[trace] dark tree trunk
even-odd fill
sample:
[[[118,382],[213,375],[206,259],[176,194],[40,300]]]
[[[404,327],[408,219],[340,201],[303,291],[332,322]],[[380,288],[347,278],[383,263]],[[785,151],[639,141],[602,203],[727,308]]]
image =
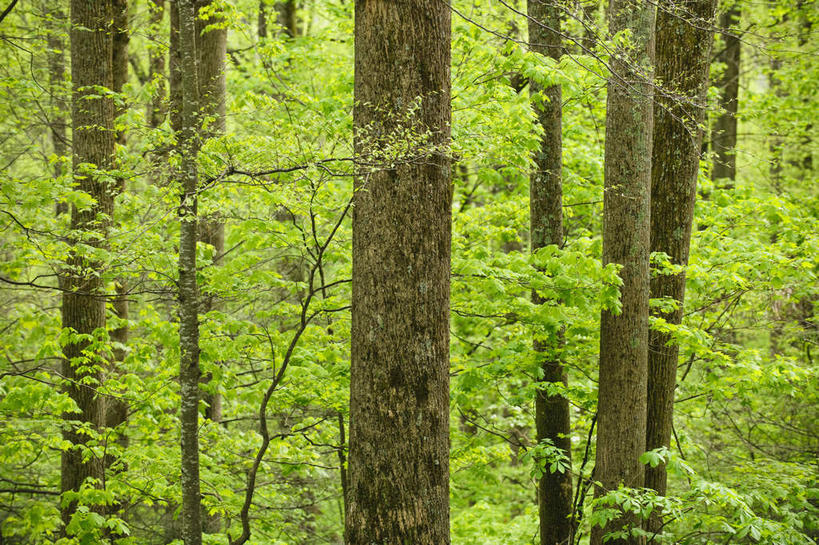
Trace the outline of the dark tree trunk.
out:
[[[104,246],[116,188],[101,172],[113,167],[115,141],[113,100],[94,91],[94,86],[103,86],[110,89],[113,85],[112,44],[110,29],[112,6],[110,1],[88,2],[84,0],[71,0],[71,47],[73,164],[77,186],[95,199],[95,204],[84,210],[73,208],[71,212],[72,241],[94,246]],[[90,335],[105,328],[106,301],[100,272],[104,264],[90,260],[78,252],[72,251],[63,275],[62,326],[79,334]],[[103,354],[88,354],[88,341],[72,341],[64,346],[64,359],[62,369],[68,395],[76,402],[80,412],[66,415],[66,420],[76,420],[98,430],[104,425],[104,407],[102,398],[97,395],[96,386],[101,384],[106,361]],[[77,432],[73,426],[67,426],[64,436],[74,447],[63,452],[61,464],[61,492],[77,490],[88,477],[103,481],[103,462],[97,458],[84,459],[82,447],[89,440],[87,434]],[[76,509],[76,502],[61,507],[62,520],[67,525]]]
[[[268,34],[267,25],[267,4],[266,0],[260,0],[258,9],[257,30],[258,39],[261,40],[267,38]]]
[[[182,129],[182,109],[183,105],[182,86],[182,75],[180,35],[180,29],[179,0],[170,0],[169,60],[169,113],[171,128],[177,134],[181,133]]]
[[[283,1],[276,2],[275,7],[277,15],[277,22],[282,28],[284,33],[291,38],[298,36],[297,7],[295,0],[285,0]]]
[[[639,459],[645,448],[648,335],[649,247],[653,77],[655,17],[653,3],[643,0],[636,4],[623,0],[611,0],[609,11],[611,35],[628,29],[631,33],[632,49],[617,49],[611,59],[612,74],[608,83],[605,160],[605,181],[603,235],[603,262],[621,264],[621,313],[604,310],[601,317],[601,329],[596,462],[594,477],[603,487],[595,491],[598,496],[621,485],[638,488],[643,486],[644,471]],[[603,528],[594,526],[591,537],[591,545],[600,545],[604,533],[635,522],[619,518]],[[640,543],[636,537],[608,543]]]
[[[357,156],[376,161],[378,149],[384,151],[391,136],[403,141],[408,133],[428,135],[428,140],[388,165],[376,167],[357,175],[353,225],[353,268],[350,438],[346,525],[346,539],[350,545],[422,543],[440,545],[449,544],[449,288],[451,223],[450,98],[450,13],[448,3],[435,0],[357,0],[355,10],[355,145]]]
[[[563,246],[562,183],[562,91],[560,86],[553,86],[543,89],[536,81],[530,81],[530,89],[537,118],[544,130],[540,148],[534,157],[536,169],[530,180],[530,227],[532,252],[549,245]],[[549,472],[548,467],[538,483],[538,496],[541,545],[553,545],[570,542],[573,526],[571,518],[572,502],[572,476],[570,468],[562,472]],[[568,399],[562,396],[549,396],[546,390],[538,388],[535,403],[535,417],[538,443],[548,440],[571,460],[570,416]],[[548,0],[528,0],[529,36],[532,51],[558,60],[562,53],[560,30],[560,9]],[[541,385],[553,383],[567,384],[567,375],[559,355],[563,338],[562,331],[557,331],[553,339],[535,339],[534,346],[539,363]],[[542,304],[546,301],[533,292],[533,303]]]
[[[199,464],[198,410],[200,373],[199,362],[199,330],[198,319],[199,293],[196,276],[196,251],[198,235],[197,200],[198,175],[197,168],[197,157],[199,149],[199,113],[200,109],[198,76],[199,54],[197,50],[196,6],[194,0],[178,0],[178,69],[181,86],[182,103],[179,119],[181,130],[178,137],[181,165],[179,174],[182,190],[179,218],[181,224],[179,250],[179,304],[181,419],[182,538],[185,545],[202,545],[202,527]]]
[[[675,5],[672,11],[660,10],[657,16],[656,41],[656,79],[661,87],[654,111],[654,130],[651,189],[651,252],[666,252],[674,265],[687,266],[695,200],[709,70],[716,0],[686,0]],[[666,334],[651,330],[649,337],[646,450],[670,446],[679,346]],[[685,286],[685,271],[675,275],[656,275],[650,280],[650,298],[670,297],[678,302],[678,309],[669,313],[657,312],[656,316],[676,325],[682,321]],[[665,496],[667,480],[665,464],[655,467],[645,466],[645,486]],[[650,521],[651,530],[659,531],[658,518]]]
[[[722,30],[723,48],[718,57],[718,61],[725,64],[725,69],[718,83],[720,113],[714,125],[711,138],[712,148],[715,154],[711,179],[727,188],[732,188],[736,177],[737,118],[739,83],[740,53],[741,47],[738,28],[741,13],[739,3],[731,6],[720,16],[719,25]]]

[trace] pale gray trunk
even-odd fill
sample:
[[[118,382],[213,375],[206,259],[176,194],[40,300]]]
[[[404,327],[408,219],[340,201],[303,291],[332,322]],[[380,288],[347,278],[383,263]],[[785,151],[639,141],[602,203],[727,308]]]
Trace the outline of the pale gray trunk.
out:
[[[179,212],[180,225],[178,294],[179,298],[181,437],[182,537],[184,545],[202,545],[202,528],[199,462],[198,410],[200,373],[199,362],[199,328],[198,319],[199,293],[196,276],[196,251],[198,235],[197,200],[198,175],[197,168],[197,157],[199,149],[199,106],[197,33],[196,28],[196,7],[193,0],[177,0],[178,14],[179,73],[181,86],[182,105],[179,117],[181,128],[178,138],[181,163],[179,174],[182,190]]]

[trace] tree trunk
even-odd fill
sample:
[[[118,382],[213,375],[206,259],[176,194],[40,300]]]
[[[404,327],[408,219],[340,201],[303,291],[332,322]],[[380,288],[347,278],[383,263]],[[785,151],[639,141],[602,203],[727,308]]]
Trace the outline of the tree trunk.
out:
[[[128,77],[128,49],[129,37],[127,0],[112,0],[113,10],[112,49],[113,82],[112,91],[121,94]],[[119,277],[115,282],[115,292],[112,303],[114,313],[121,322],[119,326],[112,330],[110,335],[111,341],[119,345],[113,349],[113,360],[110,366],[110,373],[118,374],[117,364],[125,359],[126,352],[124,348],[129,339],[129,304],[126,280]],[[105,415],[105,426],[113,430],[120,428],[115,432],[120,448],[124,450],[128,444],[128,439],[123,428],[127,420],[128,408],[127,403],[121,398],[113,397],[106,400]],[[108,472],[117,459],[115,454],[108,453],[104,459],[104,470]],[[126,135],[124,131],[117,131],[115,136],[117,145],[126,146]],[[117,501],[107,507],[110,514],[122,511],[123,504]],[[117,178],[117,194],[125,190],[125,178]],[[125,536],[109,530],[105,531],[109,538],[113,539]],[[115,108],[114,114],[115,118],[125,112],[123,108]]]
[[[198,410],[200,373],[199,362],[199,332],[198,317],[199,295],[196,276],[196,255],[198,223],[197,212],[197,188],[198,184],[197,157],[199,149],[199,100],[196,10],[194,0],[178,0],[178,55],[182,102],[179,120],[182,129],[178,137],[181,166],[178,173],[183,191],[179,213],[181,226],[179,249],[179,311],[181,412],[182,538],[185,545],[202,545],[202,527],[199,464]]]
[[[88,2],[84,0],[71,0],[71,45],[73,164],[76,182],[79,188],[94,198],[94,204],[83,210],[74,207],[71,212],[71,242],[95,246],[104,246],[113,209],[113,199],[116,189],[103,173],[113,166],[115,141],[113,100],[96,92],[94,86],[113,86],[112,43],[109,26],[112,14],[111,1]],[[101,273],[104,265],[72,250],[63,274],[62,327],[82,335],[94,335],[105,328],[106,301]],[[103,377],[102,371],[106,363],[104,354],[88,354],[89,342],[85,339],[75,339],[65,344],[62,371],[68,394],[78,406],[79,412],[65,415],[67,420],[76,420],[97,430],[104,424],[104,404],[95,392]],[[82,446],[90,440],[87,434],[78,432],[69,424],[63,435],[74,447],[63,452],[61,463],[61,493],[78,490],[87,477],[95,479],[101,484],[103,477],[103,461],[94,457],[85,460]],[[76,510],[76,501],[61,507],[62,520],[67,525]]]
[[[54,24],[48,29],[47,43],[49,74],[49,87],[51,96],[50,129],[50,138],[54,154],[58,159],[65,157],[68,151],[67,128],[68,123],[66,116],[68,109],[65,86],[65,47],[62,26],[65,22],[65,15],[59,3],[47,3],[45,8],[47,14]],[[54,164],[54,176],[59,179],[64,173],[64,163],[60,159]],[[56,214],[58,215],[68,212],[67,204],[59,201],[56,205]]]
[[[722,30],[723,48],[718,57],[718,61],[725,64],[725,70],[718,83],[720,112],[712,131],[712,148],[715,154],[712,172],[712,178],[717,184],[722,183],[725,188],[732,188],[736,177],[736,163],[737,123],[740,58],[741,47],[738,28],[741,13],[739,3],[731,6],[720,16],[719,25]]]
[[[260,0],[259,5],[258,11],[257,28],[257,35],[259,40],[262,40],[268,37],[267,24],[267,4],[266,0]]]
[[[386,150],[391,137],[404,141],[411,133],[421,143],[389,164],[382,165],[357,175],[353,225],[353,284],[352,307],[350,437],[346,524],[346,538],[349,545],[422,543],[440,545],[449,544],[449,289],[451,228],[450,93],[450,13],[448,3],[435,0],[357,0],[355,8],[355,99],[354,118],[356,155],[374,162]]]
[[[128,49],[129,37],[127,0],[112,0],[113,6],[112,58],[113,72],[113,84],[112,89],[114,93],[121,93],[128,77]],[[128,343],[129,329],[127,324],[128,316],[128,302],[127,289],[123,280],[119,279],[116,283],[116,292],[113,302],[114,314],[125,323],[111,331],[111,340],[122,345]],[[116,428],[125,422],[127,413],[127,405],[121,400],[114,398],[109,401],[106,410],[106,427]],[[116,348],[114,352],[114,362],[121,362],[126,354],[122,348]],[[126,134],[122,131],[116,131],[116,143],[123,146],[126,142]],[[124,179],[117,179],[117,192],[123,192],[125,183]],[[115,117],[123,113],[122,108],[115,108]]]
[[[621,485],[637,488],[644,486],[644,471],[639,459],[645,448],[648,334],[650,183],[651,170],[654,39],[655,17],[653,3],[643,0],[636,4],[623,0],[611,0],[609,33],[631,31],[631,47],[627,50],[618,47],[611,59],[612,72],[608,84],[606,131],[603,237],[603,262],[621,264],[621,311],[618,315],[605,309],[601,316],[601,329],[596,463],[594,477],[603,486],[595,492],[599,496]],[[624,517],[611,522],[603,529],[596,525],[592,530],[591,544],[600,545],[604,533],[635,522]],[[626,538],[608,543],[640,543],[639,538]]]
[[[165,85],[166,71],[165,55],[161,47],[152,47],[149,51],[149,77],[156,87],[152,95],[147,117],[149,127],[157,128],[163,123],[166,113],[165,99],[166,89]],[[155,37],[160,36],[165,9],[165,0],[150,0],[150,28]]]
[[[297,9],[296,0],[284,0],[282,1],[276,2],[275,7],[277,15],[277,22],[282,28],[284,33],[291,38],[299,36],[296,12]]]
[[[562,181],[562,91],[559,84],[543,89],[536,81],[530,81],[530,91],[538,120],[544,131],[540,148],[534,157],[536,169],[530,180],[530,227],[532,252],[549,245],[563,246]],[[538,482],[538,496],[541,545],[553,545],[570,542],[573,526],[571,518],[572,504],[572,474],[570,469],[560,472],[549,472],[548,467]],[[535,417],[538,443],[548,440],[571,460],[570,416],[568,399],[560,395],[549,396],[546,390],[538,388],[535,403]],[[560,9],[546,0],[528,0],[529,40],[532,51],[558,60],[562,54],[560,31]],[[551,383],[567,384],[567,375],[559,355],[563,339],[563,331],[557,331],[552,339],[535,339],[534,349],[538,354],[541,386]],[[533,303],[541,304],[546,301],[536,293],[532,293]]]
[[[201,138],[218,137],[224,134],[226,127],[226,78],[225,67],[227,44],[227,28],[205,28],[221,21],[221,17],[213,17],[203,21],[198,15],[199,10],[208,6],[214,0],[197,0],[197,38],[199,101],[201,114],[208,120],[207,129]],[[225,230],[224,222],[217,216],[201,217],[198,235],[199,241],[214,247],[213,266],[220,266],[224,252]],[[207,406],[205,417],[214,422],[222,422],[222,396],[217,392],[203,394]],[[217,515],[204,514],[204,531],[210,534],[219,532],[221,528],[221,518]],[[201,301],[201,312],[206,313],[219,307],[211,294]],[[206,383],[213,378],[209,372],[203,379]]]
[[[180,134],[182,131],[182,109],[183,105],[182,86],[182,71],[181,58],[179,0],[170,0],[169,62],[169,114],[171,127],[175,134]]]
[[[651,178],[651,252],[665,252],[673,264],[687,267],[696,192],[709,71],[713,26],[716,0],[686,0],[669,11],[660,9],[657,16],[656,43],[656,79],[663,89],[654,111],[654,129]],[[651,330],[649,337],[646,450],[670,446],[679,346],[666,334]],[[654,276],[650,283],[650,298],[671,297],[679,303],[677,309],[669,313],[655,312],[655,316],[677,326],[682,322],[685,288],[685,271],[679,274]],[[645,466],[645,486],[665,496],[667,480],[665,464],[655,467]],[[649,521],[652,531],[659,531],[658,518]]]

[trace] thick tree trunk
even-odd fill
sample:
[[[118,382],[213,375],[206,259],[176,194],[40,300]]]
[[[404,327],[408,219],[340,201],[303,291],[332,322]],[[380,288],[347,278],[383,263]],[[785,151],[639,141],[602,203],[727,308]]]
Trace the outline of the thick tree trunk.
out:
[[[727,188],[732,188],[736,177],[737,118],[739,83],[740,53],[741,47],[738,28],[741,13],[739,3],[731,6],[720,16],[719,25],[722,30],[723,48],[718,57],[718,61],[725,64],[725,69],[718,83],[720,113],[713,127],[711,141],[715,155],[711,178],[717,183]]]
[[[687,267],[695,201],[709,69],[716,0],[685,0],[674,7],[673,11],[659,10],[657,17],[656,40],[656,79],[661,87],[654,111],[654,129],[651,178],[651,251],[667,253],[672,264]],[[670,446],[679,346],[666,334],[651,330],[649,337],[646,450]],[[650,298],[671,297],[679,303],[677,309],[669,313],[657,312],[656,316],[678,326],[682,320],[685,289],[685,271],[679,274],[653,276],[650,285]],[[648,465],[645,470],[645,486],[665,496],[667,480],[665,464],[653,468]],[[652,530],[660,530],[656,517],[650,523]]]
[[[609,9],[611,35],[626,30],[631,32],[631,46],[627,51],[618,47],[611,59],[612,72],[608,84],[606,132],[603,238],[603,262],[620,264],[622,311],[618,314],[604,310],[601,317],[601,329],[596,464],[594,478],[602,484],[602,489],[595,490],[598,496],[621,485],[638,488],[643,486],[644,471],[639,459],[645,448],[648,335],[650,180],[651,175],[654,36],[655,17],[653,3],[643,0],[635,4],[624,0],[612,0]],[[635,522],[624,518],[609,523],[604,530],[595,525],[591,537],[591,545],[599,545],[605,532]],[[636,537],[608,543],[640,543]]]
[[[200,372],[199,363],[199,330],[198,319],[199,293],[196,276],[196,254],[198,225],[197,210],[197,188],[198,184],[197,157],[199,149],[199,100],[196,7],[193,0],[178,0],[178,66],[181,86],[182,104],[179,120],[181,128],[178,138],[181,163],[179,175],[183,192],[179,209],[179,216],[181,224],[179,250],[179,306],[181,417],[182,538],[185,545],[202,545],[202,527],[199,467],[198,409]]]
[[[549,245],[563,246],[562,179],[562,91],[560,86],[553,86],[543,89],[536,81],[530,81],[530,90],[538,120],[544,131],[540,148],[534,157],[536,169],[530,179],[530,227],[532,252]],[[572,478],[571,470],[552,473],[547,469],[538,482],[538,496],[541,545],[553,545],[571,542]],[[549,396],[546,390],[538,388],[535,403],[535,415],[538,443],[548,440],[571,460],[570,418],[569,404],[565,396]],[[560,9],[548,0],[528,0],[529,40],[533,52],[559,59],[562,53],[560,30]],[[538,355],[540,375],[539,382],[543,385],[550,383],[567,384],[567,375],[559,355],[562,342],[562,331],[558,331],[552,340],[535,339],[534,348]],[[546,301],[536,293],[532,293],[533,302],[540,305]]]
[[[450,12],[447,3],[434,0],[357,0],[355,18],[355,145],[357,155],[375,161],[393,136],[404,141],[410,133],[428,138],[390,164],[378,166],[357,176],[353,224],[352,352],[349,461],[346,524],[347,543],[351,545],[422,543],[440,545],[449,544],[449,288],[451,223],[450,98]]]
[[[73,161],[75,180],[80,189],[93,197],[96,203],[86,209],[73,208],[71,212],[72,241],[94,246],[105,245],[109,220],[113,212],[113,199],[116,189],[101,172],[113,167],[115,139],[113,130],[114,106],[111,98],[102,96],[94,90],[95,85],[111,88],[113,84],[112,47],[110,28],[112,9],[110,1],[88,2],[84,0],[71,0],[71,46]],[[62,326],[82,335],[91,335],[105,327],[105,296],[100,273],[102,264],[88,259],[80,253],[72,251],[63,275]],[[97,430],[104,424],[104,407],[102,398],[97,395],[96,387],[101,383],[106,362],[103,354],[88,354],[89,341],[75,340],[65,345],[62,369],[68,395],[77,403],[79,414],[66,414],[66,420],[76,420]],[[79,433],[71,426],[67,426],[64,436],[74,447],[63,452],[61,466],[61,493],[77,490],[88,477],[103,481],[103,462],[97,458],[85,459],[81,446],[90,441],[87,434]],[[67,525],[76,509],[76,502],[61,507],[62,520]]]

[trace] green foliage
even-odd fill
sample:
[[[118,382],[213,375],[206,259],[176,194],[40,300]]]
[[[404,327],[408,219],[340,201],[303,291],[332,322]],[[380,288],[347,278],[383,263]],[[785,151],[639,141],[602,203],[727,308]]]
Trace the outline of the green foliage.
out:
[[[672,446],[644,453],[641,463],[669,468],[669,494],[619,488],[592,500],[594,445],[586,444],[596,411],[600,311],[620,311],[618,269],[600,264],[608,42],[579,47],[589,33],[574,10],[564,23],[568,54],[558,61],[528,51],[523,2],[453,1],[451,150],[453,161],[453,214],[451,324],[451,515],[453,544],[525,544],[537,538],[536,479],[548,472],[571,472],[575,479],[581,544],[593,526],[612,520],[662,517],[663,535],[646,535],[654,543],[807,544],[819,534],[819,483],[816,476],[817,334],[817,278],[819,274],[819,204],[816,180],[818,58],[813,3],[743,5],[743,58],[737,179],[733,188],[718,187],[709,179],[710,157],[703,157],[682,325],[653,316],[650,327],[668,334],[681,351]],[[177,281],[178,185],[173,172],[180,162],[169,120],[149,128],[143,110],[164,88],[165,76],[146,77],[148,52],[167,53],[167,13],[160,29],[148,25],[148,2],[135,0],[130,7],[132,75],[117,103],[124,107],[116,126],[128,136],[108,177],[127,180],[106,233],[79,232],[70,226],[70,214],[55,214],[55,203],[87,210],[94,202],[75,182],[76,177],[99,174],[97,164],[71,165],[70,151],[58,156],[49,139],[49,122],[71,116],[53,97],[67,98],[69,81],[50,81],[47,37],[58,37],[67,53],[67,23],[42,1],[20,2],[3,22],[0,70],[0,252],[0,527],[3,543],[104,543],[113,532],[119,545],[177,542],[180,495]],[[341,544],[343,523],[341,474],[348,403],[352,176],[362,165],[352,163],[353,1],[299,2],[302,35],[290,40],[275,31],[273,1],[267,2],[270,36],[256,39],[257,0],[214,3],[229,35],[227,132],[204,142],[200,156],[199,215],[226,225],[225,255],[200,242],[197,281],[210,310],[200,314],[202,394],[222,396],[222,424],[206,420],[207,400],[200,405],[203,510],[222,519],[223,531],[205,542],[226,543],[225,526],[235,536],[248,470],[261,443],[258,416],[265,392],[287,361],[287,368],[265,409],[271,436],[251,511],[254,544]],[[529,252],[529,177],[542,132],[530,107],[545,97],[512,86],[521,79],[563,87],[564,245]],[[106,293],[125,285],[131,309],[126,323],[108,307],[107,329],[85,336],[61,328],[59,276],[71,251],[99,266]],[[62,347],[77,340],[90,343],[74,367],[103,372],[103,382],[84,381],[104,399],[125,402],[128,422],[113,429],[82,427],[76,404],[63,392]],[[90,440],[80,448],[87,459],[113,458],[102,488],[89,481],[77,493],[59,496],[61,453],[73,448],[61,432],[78,425]],[[569,398],[572,408],[572,453],[535,439],[532,402],[538,390]],[[569,385],[543,383],[533,340],[543,341],[566,365]],[[386,155],[371,160],[399,160],[428,145],[428,135],[410,133],[397,126]],[[682,268],[660,252],[652,257],[653,275],[680,274]],[[74,499],[80,506],[61,539],[59,505]],[[111,332],[127,323],[131,334],[124,346],[111,341]],[[666,314],[679,304],[667,298],[651,302]],[[294,344],[303,316],[309,321]],[[548,302],[535,306],[533,292]]]

